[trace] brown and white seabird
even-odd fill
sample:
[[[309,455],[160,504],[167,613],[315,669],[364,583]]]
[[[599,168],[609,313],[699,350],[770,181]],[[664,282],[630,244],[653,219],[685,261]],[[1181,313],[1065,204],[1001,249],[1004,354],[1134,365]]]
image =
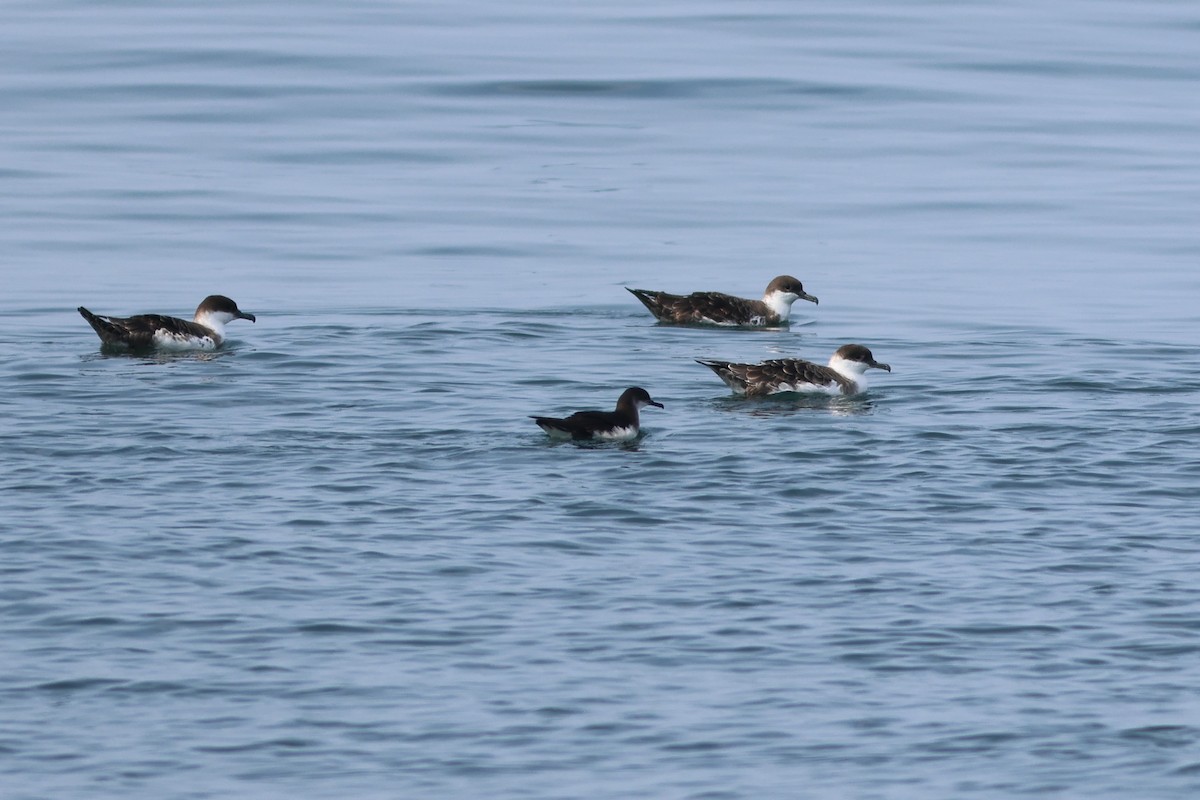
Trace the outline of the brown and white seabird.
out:
[[[192,321],[163,315],[151,314],[137,315],[125,318],[97,315],[81,306],[78,311],[97,333],[104,345],[140,350],[158,349],[167,350],[213,350],[221,345],[225,337],[225,325],[235,319],[244,319],[255,322],[255,315],[240,311],[234,301],[222,295],[212,295],[205,298],[197,308]]]
[[[792,305],[798,298],[818,303],[818,298],[805,292],[802,283],[794,277],[784,275],[777,277],[770,282],[761,300],[745,299],[718,292],[696,292],[686,296],[639,289],[627,289],[644,304],[659,321],[665,323],[752,327],[773,327],[787,324]]]
[[[847,344],[839,348],[830,359],[828,367],[799,359],[782,359],[770,360],[757,364],[747,364],[701,359],[696,361],[712,369],[735,393],[750,396],[761,396],[783,392],[820,393],[831,395],[853,395],[867,390],[866,370],[873,368],[891,372],[891,366],[876,361],[868,347],[856,344]]]

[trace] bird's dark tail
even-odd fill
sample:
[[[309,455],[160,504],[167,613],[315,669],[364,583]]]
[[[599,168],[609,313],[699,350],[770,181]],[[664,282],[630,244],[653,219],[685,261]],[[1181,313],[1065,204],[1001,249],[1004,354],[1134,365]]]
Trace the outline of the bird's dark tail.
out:
[[[553,437],[557,436],[559,437],[568,436],[573,439],[584,438],[578,430],[564,419],[535,416],[531,417],[542,430]]]
[[[724,383],[736,392],[740,393],[744,393],[747,387],[744,379],[734,373],[730,362],[701,359],[695,359],[696,362],[711,369]]]
[[[126,339],[124,330],[111,322],[107,318],[96,315],[82,306],[77,309],[81,316],[87,321],[97,334],[104,344],[124,344]]]
[[[627,290],[641,301],[656,317],[660,316],[663,310],[662,305],[658,298],[659,293],[647,290],[638,289],[634,289],[626,287]]]

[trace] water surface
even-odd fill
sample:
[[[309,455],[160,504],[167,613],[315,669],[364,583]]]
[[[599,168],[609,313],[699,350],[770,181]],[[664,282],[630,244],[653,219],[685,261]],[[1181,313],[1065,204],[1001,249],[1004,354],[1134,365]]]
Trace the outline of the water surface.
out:
[[[1196,78],[1200,17],[1172,3],[957,4],[613,3],[581,8],[529,3],[424,3],[13,4],[0,13],[0,199],[6,290],[0,300],[0,612],[0,775],[7,797],[869,798],[1192,797],[1200,787],[1200,593],[1195,583],[1200,377]],[[693,358],[825,358],[852,340],[892,365],[861,398],[739,400]],[[229,347],[214,356],[135,357],[106,354],[75,310],[187,314],[210,292],[229,294],[259,322],[231,324]],[[790,329],[742,332],[660,327],[622,287],[757,293],[778,273],[800,276],[821,306],[799,303]],[[603,447],[550,443],[527,416],[610,406],[626,386],[643,385],[667,408],[646,410],[638,443]]]

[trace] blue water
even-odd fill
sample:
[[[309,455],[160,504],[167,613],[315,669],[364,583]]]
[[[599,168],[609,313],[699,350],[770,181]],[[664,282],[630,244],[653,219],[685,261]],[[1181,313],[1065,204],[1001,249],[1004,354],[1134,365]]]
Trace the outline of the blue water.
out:
[[[1200,790],[1200,450],[1200,104],[1200,12],[1169,2],[835,3],[259,2],[201,4],[12,2],[0,16],[0,784],[3,800],[42,798],[1013,798],[1194,798]],[[863,342],[894,369],[857,398],[739,400],[694,359],[826,358],[844,342]],[[255,314],[216,356],[135,357],[107,354],[75,310],[185,314],[216,291]],[[796,274],[822,304],[798,303],[791,329],[747,332],[660,327],[622,287],[757,294],[776,273]],[[551,444],[527,416],[610,406],[626,386],[643,385],[667,408],[644,411],[645,436],[632,445]]]

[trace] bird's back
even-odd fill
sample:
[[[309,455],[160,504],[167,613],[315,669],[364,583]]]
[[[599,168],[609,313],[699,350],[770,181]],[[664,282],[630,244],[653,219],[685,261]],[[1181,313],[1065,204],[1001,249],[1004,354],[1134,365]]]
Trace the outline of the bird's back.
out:
[[[777,324],[779,320],[762,301],[745,299],[719,292],[695,292],[685,296],[666,293],[629,289],[660,321],[678,324],[708,324],[736,326]]]
[[[565,418],[533,417],[536,424],[549,434],[565,434],[574,439],[602,438],[614,431],[624,432],[632,426],[635,430],[637,426],[622,413],[591,410],[576,412]]]
[[[220,342],[214,332],[194,322],[168,316],[153,314],[137,315],[126,318],[97,315],[82,306],[77,310],[91,326],[104,344],[127,347],[131,349],[149,349],[166,344],[201,346],[214,346]]]
[[[703,360],[698,361],[713,370],[726,384],[736,391],[752,397],[785,391],[830,390],[848,394],[855,390],[855,383],[829,367],[798,359],[775,359],[756,364],[748,364]]]

